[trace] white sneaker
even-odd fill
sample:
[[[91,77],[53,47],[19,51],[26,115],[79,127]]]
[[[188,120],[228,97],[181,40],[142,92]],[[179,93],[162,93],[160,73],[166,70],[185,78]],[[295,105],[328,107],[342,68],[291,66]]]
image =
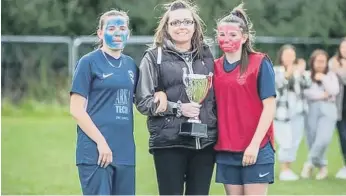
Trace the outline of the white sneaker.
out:
[[[307,179],[305,178],[310,178],[312,174],[314,166],[313,168],[313,165],[310,163],[305,163],[302,170],[301,175],[302,178]]]
[[[288,170],[280,172],[279,179],[279,180],[284,181],[295,181],[299,179],[298,175],[297,175],[291,170]]]
[[[327,178],[328,174],[328,170],[326,166],[325,166],[321,168],[320,169],[317,175],[316,176],[316,180],[322,180],[326,178]]]
[[[337,172],[336,177],[337,178],[346,180],[346,166],[342,168]]]

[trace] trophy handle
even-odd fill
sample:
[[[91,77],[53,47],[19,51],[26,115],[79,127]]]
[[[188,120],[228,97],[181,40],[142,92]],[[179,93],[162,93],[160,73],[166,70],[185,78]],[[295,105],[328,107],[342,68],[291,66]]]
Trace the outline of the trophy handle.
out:
[[[208,84],[205,89],[206,93],[204,97],[199,103],[200,104],[203,102],[208,95],[208,92],[211,87],[212,87],[212,83],[213,79],[212,78],[213,74],[210,72],[208,76],[207,75]]]
[[[213,74],[211,71],[208,76],[209,84],[208,88],[209,90],[212,86],[213,80]]]

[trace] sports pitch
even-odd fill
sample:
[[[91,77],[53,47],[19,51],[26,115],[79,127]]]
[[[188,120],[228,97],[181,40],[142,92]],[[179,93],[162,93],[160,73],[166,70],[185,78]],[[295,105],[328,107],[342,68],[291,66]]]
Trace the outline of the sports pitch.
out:
[[[2,116],[2,158],[1,189],[2,194],[8,194],[15,195],[22,194],[49,195],[56,194],[61,195],[65,194],[74,195],[81,194],[77,171],[75,164],[75,149],[76,137],[75,124],[70,116],[62,115],[57,116],[17,117]],[[275,184],[271,185],[268,194],[275,195],[346,195],[346,181],[338,180],[334,178],[335,174],[342,164],[338,138],[336,131],[332,143],[328,150],[329,172],[329,176],[327,180],[319,181],[313,179],[307,180],[301,180],[294,182],[281,182],[277,180],[278,172],[276,172],[276,179]],[[136,193],[140,195],[157,195],[157,190],[156,179],[152,157],[148,152],[148,135],[145,117],[136,113],[135,120],[135,133],[137,153],[136,160],[137,160]],[[299,150],[297,162],[293,164],[295,172],[299,173],[306,158],[307,151],[304,141]],[[215,182],[213,177],[210,194],[215,195],[223,195],[224,191],[223,186]],[[278,164],[276,164],[276,171],[278,171]]]

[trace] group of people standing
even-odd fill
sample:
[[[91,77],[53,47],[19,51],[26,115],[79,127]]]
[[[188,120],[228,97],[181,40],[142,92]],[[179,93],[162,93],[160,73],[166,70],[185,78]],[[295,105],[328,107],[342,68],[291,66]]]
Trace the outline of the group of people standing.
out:
[[[301,178],[311,178],[314,169],[319,169],[315,177],[318,180],[324,179],[328,176],[327,161],[326,155],[327,149],[332,140],[335,128],[338,130],[345,167],[342,167],[335,177],[342,179],[346,179],[346,128],[345,124],[346,114],[346,102],[344,94],[344,87],[346,84],[346,37],[341,42],[335,55],[330,58],[327,52],[321,49],[317,49],[313,51],[308,62],[309,72],[306,71],[306,65],[305,60],[297,58],[295,46],[287,45],[282,46],[278,53],[277,68],[275,72],[277,95],[277,110],[274,122],[276,140],[278,144],[278,158],[281,168],[279,179],[285,181],[291,181],[298,180],[299,176],[291,168],[291,164],[296,160],[297,152],[304,135],[305,135],[309,153],[300,175]]]
[[[218,21],[216,27],[216,40],[224,55],[214,60],[213,56],[204,36],[204,26],[195,6],[183,0],[176,0],[168,5],[166,11],[161,18],[155,32],[153,46],[146,51],[138,67],[132,58],[122,53],[130,34],[128,15],[124,11],[112,10],[105,13],[100,18],[97,34],[100,40],[99,48],[85,55],[78,61],[72,81],[70,110],[78,125],[76,158],[83,195],[135,195],[135,144],[133,134],[133,104],[137,106],[138,111],[147,117],[147,126],[149,133],[149,152],[153,156],[159,192],[160,195],[208,195],[215,163],[216,163],[216,182],[224,184],[226,195],[263,195],[267,193],[268,184],[274,183],[274,121],[277,98],[276,80],[272,62],[268,56],[253,49],[253,31],[251,22],[241,5],[237,6],[227,15]],[[202,103],[194,103],[189,100],[183,80],[183,67],[191,74],[207,75],[213,73],[212,85]],[[180,126],[190,118],[197,117],[207,126],[206,137],[202,138],[180,134]],[[331,100],[339,89],[334,86],[327,90]],[[316,91],[321,86],[316,79]],[[319,81],[324,82],[323,76],[319,76]]]

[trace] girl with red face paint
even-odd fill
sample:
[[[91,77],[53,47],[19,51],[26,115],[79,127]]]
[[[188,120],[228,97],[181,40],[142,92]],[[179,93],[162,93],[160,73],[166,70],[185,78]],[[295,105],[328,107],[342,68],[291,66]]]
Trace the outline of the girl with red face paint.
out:
[[[276,95],[275,86],[275,76],[272,63],[269,58],[265,54],[254,51],[252,47],[253,39],[252,25],[245,12],[242,8],[242,4],[237,7],[227,16],[218,21],[217,28],[217,39],[220,49],[225,53],[220,58],[215,60],[214,84],[217,107],[218,125],[218,140],[215,148],[218,153],[216,159],[217,165],[216,178],[216,182],[224,184],[227,195],[262,195],[266,194],[268,185],[274,182],[274,169],[273,126],[272,124],[276,107],[275,99]]]

